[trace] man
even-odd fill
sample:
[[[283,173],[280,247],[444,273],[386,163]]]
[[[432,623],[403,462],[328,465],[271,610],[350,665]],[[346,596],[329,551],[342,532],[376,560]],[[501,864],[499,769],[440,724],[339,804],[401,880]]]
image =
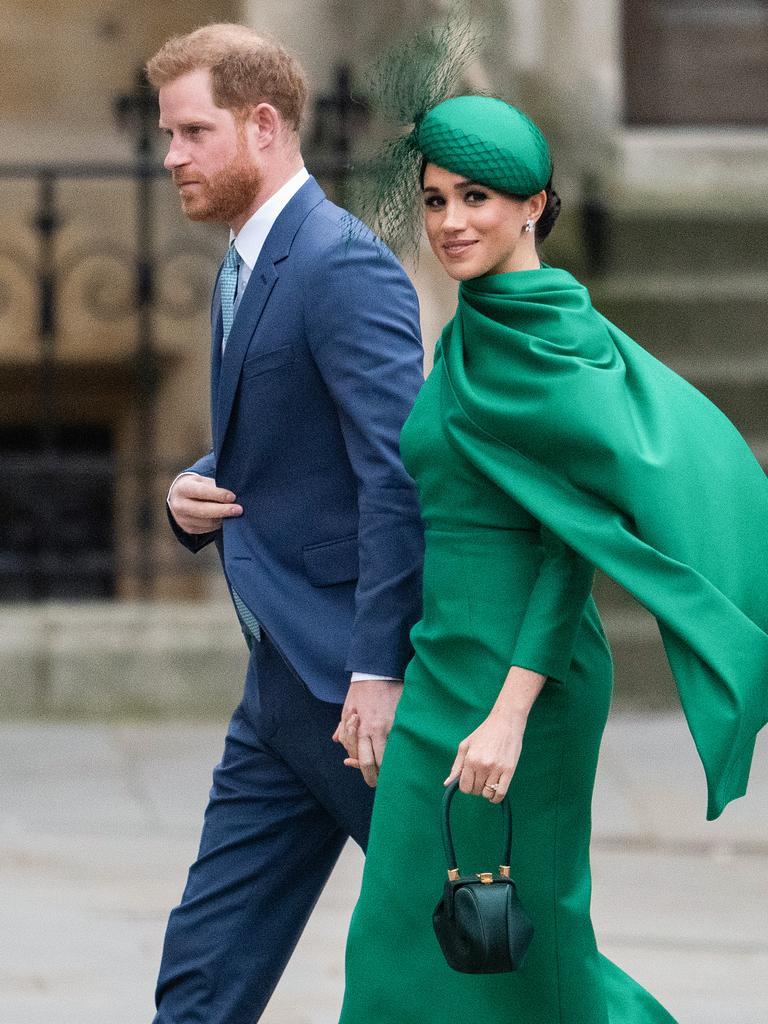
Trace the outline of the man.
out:
[[[251,1024],[260,1017],[348,835],[365,848],[373,790],[409,654],[408,633],[419,612],[422,535],[413,486],[398,459],[398,434],[422,381],[417,300],[401,266],[371,235],[330,202],[304,168],[297,134],[307,90],[303,71],[281,46],[240,25],[212,25],[168,41],[148,65],[149,80],[159,89],[160,124],[171,139],[165,164],[179,190],[183,210],[191,219],[224,222],[233,239],[217,279],[212,306],[211,400],[213,449],[173,483],[167,499],[173,527],[180,540],[194,552],[214,540],[251,653],[242,698],[229,726],[222,762],[216,767],[197,860],[191,868],[181,904],[170,916],[158,984],[156,1024]],[[363,774],[344,768],[342,749],[332,741],[340,721],[355,715]]]

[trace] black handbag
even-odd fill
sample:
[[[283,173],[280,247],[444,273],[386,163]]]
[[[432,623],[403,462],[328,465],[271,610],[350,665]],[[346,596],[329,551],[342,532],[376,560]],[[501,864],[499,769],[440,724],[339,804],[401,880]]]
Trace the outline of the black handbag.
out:
[[[466,877],[459,874],[450,825],[451,802],[459,784],[456,780],[446,789],[442,804],[442,836],[448,867],[448,879],[433,915],[434,930],[448,965],[456,971],[476,974],[510,972],[520,968],[533,936],[533,924],[518,896],[515,883],[510,876],[512,829],[510,806],[507,797],[501,804],[505,837],[504,856],[497,875],[487,871]]]

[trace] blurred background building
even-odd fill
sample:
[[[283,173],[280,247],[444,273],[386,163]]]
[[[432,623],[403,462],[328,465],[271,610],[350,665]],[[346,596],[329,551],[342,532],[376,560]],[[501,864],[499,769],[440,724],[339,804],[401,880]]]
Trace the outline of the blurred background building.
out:
[[[0,540],[0,710],[49,712],[202,710],[228,700],[240,685],[241,646],[212,552],[193,558],[174,541],[165,521],[164,498],[170,478],[209,447],[207,380],[209,290],[226,241],[225,231],[186,222],[161,164],[164,140],[157,130],[155,102],[140,82],[139,69],[167,36],[212,20],[238,20],[273,33],[298,54],[310,76],[312,95],[304,139],[307,164],[334,199],[346,202],[356,163],[376,132],[365,105],[364,70],[386,47],[445,14],[447,4],[425,0],[226,0],[120,4],[113,0],[4,0],[2,16],[0,214],[0,458],[4,528]],[[551,140],[564,213],[545,255],[587,281],[598,308],[713,398],[743,431],[764,463],[768,455],[768,364],[763,351],[768,302],[768,3],[756,0],[474,0],[468,8],[487,40],[471,81],[522,106],[542,125]],[[599,596],[618,657],[620,694],[636,705],[664,702],[670,692],[653,623],[627,597],[600,580]],[[413,271],[421,299],[427,359],[440,327],[452,312],[455,288],[425,254]]]

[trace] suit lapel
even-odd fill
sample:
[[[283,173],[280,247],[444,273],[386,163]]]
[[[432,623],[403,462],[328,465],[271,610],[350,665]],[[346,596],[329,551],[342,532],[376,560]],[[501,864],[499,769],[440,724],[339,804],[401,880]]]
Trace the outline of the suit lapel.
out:
[[[279,277],[280,264],[288,255],[294,238],[301,224],[312,209],[326,197],[314,179],[310,178],[291,199],[275,221],[254,267],[236,314],[220,365],[217,387],[212,393],[212,403],[214,407],[214,435],[217,452],[223,443],[232,409],[244,359],[251,345],[258,343],[258,325],[266,304]],[[217,336],[220,353],[222,331],[219,299],[215,304],[217,311],[217,322],[212,331],[215,349]],[[216,379],[214,375],[215,351],[212,355],[212,388]]]
[[[264,259],[262,254],[254,268],[236,314],[221,360],[221,369],[218,387],[217,418],[217,428],[216,433],[219,445],[223,442],[232,408],[244,359],[253,337],[265,305],[278,278],[278,274],[273,263]]]

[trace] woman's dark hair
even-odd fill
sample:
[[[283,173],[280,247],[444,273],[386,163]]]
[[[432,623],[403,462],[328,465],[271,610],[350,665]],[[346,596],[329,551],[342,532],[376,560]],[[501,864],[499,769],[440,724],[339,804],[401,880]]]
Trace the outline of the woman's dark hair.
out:
[[[546,200],[544,208],[535,226],[535,236],[537,244],[543,242],[551,232],[559,215],[561,207],[561,201],[559,196],[552,186],[552,177],[545,186],[546,196]]]
[[[546,239],[553,229],[561,208],[561,199],[552,184],[551,176],[544,189],[546,193],[546,200],[544,208],[536,224],[535,231],[535,240],[538,245]],[[429,162],[426,157],[422,157],[419,178],[421,189],[424,185],[425,170]],[[521,202],[531,197],[506,192],[500,189],[494,189],[499,192]]]

